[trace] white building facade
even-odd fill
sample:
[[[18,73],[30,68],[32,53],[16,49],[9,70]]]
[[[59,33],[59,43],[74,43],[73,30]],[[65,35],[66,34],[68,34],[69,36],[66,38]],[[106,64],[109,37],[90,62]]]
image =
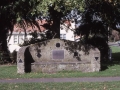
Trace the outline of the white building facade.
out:
[[[61,24],[60,27],[60,38],[62,39],[71,40],[69,41],[74,41],[75,37],[74,39],[74,35],[75,23],[70,21],[65,21],[65,23]]]
[[[76,25],[74,20],[68,20],[70,21],[65,21],[64,23],[60,25],[60,38],[63,39],[73,41],[75,41],[79,38],[81,37],[75,35],[75,33]]]
[[[30,27],[26,29],[27,36],[25,36],[25,33],[23,29],[24,28],[14,27],[14,30],[9,41],[8,42],[8,47],[11,53],[12,52],[15,50],[18,51],[21,47],[18,45],[23,44],[23,43],[25,39],[25,38],[29,40],[29,39],[33,37],[28,33],[30,33],[36,30],[39,34],[40,33],[38,29],[36,28],[32,28]],[[70,40],[71,41],[75,41],[76,39],[76,37],[74,33],[75,31],[75,27],[76,29],[75,25],[75,21],[73,20],[69,21],[66,21],[62,24],[60,26],[60,39]],[[42,27],[40,27],[43,33],[45,33],[43,32],[47,30],[46,29]],[[45,21],[41,24],[46,23]]]
[[[10,52],[11,52],[15,51],[13,50],[18,51],[21,47],[18,45],[23,44],[25,37],[25,33],[23,32],[13,32],[11,36],[9,41],[8,42],[8,47]],[[32,36],[28,34],[26,38],[29,39],[32,37]]]
[[[32,35],[29,34],[35,31],[38,33],[40,33],[40,32],[36,26],[32,27],[31,26],[25,27],[26,31],[26,34],[28,35],[25,35],[24,29],[16,25],[15,24],[13,32],[9,40],[9,36],[8,39],[8,47],[10,52],[13,52],[14,50],[18,51],[21,47],[18,45],[23,44],[24,40],[26,39],[30,40],[28,39],[32,38]],[[38,20],[39,25],[40,25],[41,32],[44,32],[46,29],[42,26],[41,25],[45,24],[46,22],[47,24],[46,20],[41,20],[43,21]],[[40,38],[39,35],[38,38]],[[10,33],[9,34],[10,36]]]

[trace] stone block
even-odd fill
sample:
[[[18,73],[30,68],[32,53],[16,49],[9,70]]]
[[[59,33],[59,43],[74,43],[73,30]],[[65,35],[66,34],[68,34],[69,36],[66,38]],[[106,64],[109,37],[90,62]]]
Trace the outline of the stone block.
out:
[[[54,39],[50,39],[52,40],[46,40],[48,41],[41,42],[24,47],[23,47],[18,51],[17,60],[17,71],[18,73],[33,72],[40,72],[51,73],[60,71],[65,70],[77,71],[86,72],[92,72],[99,71],[100,69],[100,51],[96,48],[92,48],[89,50],[89,54],[85,54],[85,52],[81,50],[75,49],[71,47],[67,44],[66,44],[66,40]],[[67,41],[67,42],[72,43],[77,43],[75,42]]]

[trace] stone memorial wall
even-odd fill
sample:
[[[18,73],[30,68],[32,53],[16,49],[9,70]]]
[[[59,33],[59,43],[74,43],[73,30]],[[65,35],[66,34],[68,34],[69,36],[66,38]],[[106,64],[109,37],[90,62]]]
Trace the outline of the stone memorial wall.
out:
[[[52,39],[42,42],[38,43],[23,47],[18,51],[17,56],[17,71],[18,73],[33,72],[39,72],[52,73],[64,70],[66,71],[68,70],[75,71],[75,70],[83,72],[92,72],[99,71],[100,69],[100,51],[96,48],[92,48],[89,50],[89,54],[85,54],[85,52],[81,50],[75,50],[73,49],[72,51],[66,48],[70,45],[66,45],[65,40],[56,39]],[[69,42],[71,42],[70,40]]]

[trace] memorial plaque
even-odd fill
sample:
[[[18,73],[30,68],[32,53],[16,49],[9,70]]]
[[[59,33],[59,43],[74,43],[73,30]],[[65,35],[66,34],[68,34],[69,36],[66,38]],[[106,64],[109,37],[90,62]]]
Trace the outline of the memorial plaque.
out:
[[[64,59],[64,50],[53,50],[52,53],[52,59]]]

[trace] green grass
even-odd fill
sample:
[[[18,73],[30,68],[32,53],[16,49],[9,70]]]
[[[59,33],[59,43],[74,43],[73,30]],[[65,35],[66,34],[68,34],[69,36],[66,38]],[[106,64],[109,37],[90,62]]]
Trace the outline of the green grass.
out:
[[[120,63],[119,65],[120,59],[120,48],[118,47],[111,47],[113,52],[113,59],[114,57],[112,64],[108,65],[108,68],[102,71],[98,72],[89,73],[85,73],[74,71],[64,71],[56,73],[51,74],[39,73],[29,73],[21,74],[17,74],[17,66],[15,65],[1,65],[0,68],[0,79],[4,79],[21,78],[44,78],[55,77],[53,78],[60,77],[99,77],[116,76],[120,76]],[[65,83],[0,83],[0,90],[120,90],[120,82],[89,82],[69,82]]]
[[[10,84],[0,84],[0,89],[3,90],[120,90],[120,82],[107,82],[97,83],[99,82],[95,83],[97,82],[91,83],[87,83],[73,82],[75,83],[70,82],[68,83],[22,83],[16,84],[10,83],[12,84],[8,83]]]
[[[120,47],[112,46],[111,45],[112,53],[120,53]]]
[[[0,66],[0,72],[1,70],[0,75],[0,79],[4,79],[17,78],[47,78],[54,77],[52,78],[63,77],[98,77],[103,76],[101,77],[112,76],[120,76],[120,65],[112,65],[114,66],[109,66],[108,69],[104,70],[104,71],[89,73],[85,73],[74,71],[64,71],[56,73],[49,74],[43,73],[29,73],[21,74],[17,74],[17,67],[15,66]]]

